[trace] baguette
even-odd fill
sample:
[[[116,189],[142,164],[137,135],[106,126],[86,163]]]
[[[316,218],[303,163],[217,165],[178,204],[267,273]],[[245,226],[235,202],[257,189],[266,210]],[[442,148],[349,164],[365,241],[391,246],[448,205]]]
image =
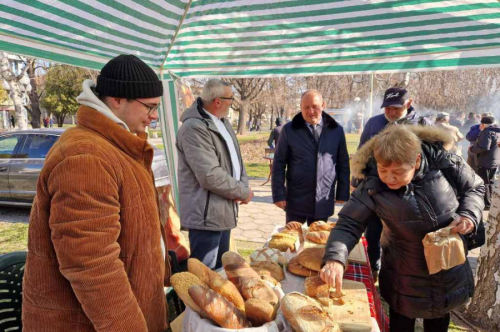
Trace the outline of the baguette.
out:
[[[230,302],[224,297],[208,288],[198,285],[194,285],[189,288],[189,294],[194,301],[200,308],[204,314],[220,326],[224,328],[233,329],[240,329],[249,327],[249,322],[241,312]]]
[[[227,276],[230,281],[235,285],[237,289],[241,292],[242,283],[243,283],[245,279],[256,279],[260,280],[260,277],[241,256],[235,253],[231,252],[226,252],[222,257],[222,262]]]
[[[193,258],[189,258],[188,261],[188,271],[198,277],[204,285],[209,286],[211,280],[216,278],[220,278],[220,275],[213,271],[197,259]]]
[[[261,276],[264,275],[270,276],[275,279],[275,280],[280,281],[284,280],[285,276],[282,268],[278,265],[274,263],[266,261],[263,261],[259,262],[254,262],[249,265]]]
[[[315,271],[320,271],[323,257],[325,253],[325,248],[307,248],[302,251],[297,257],[298,261],[302,266]]]
[[[229,301],[234,304],[236,308],[237,308],[243,313],[245,313],[245,304],[243,299],[240,293],[236,287],[233,283],[221,277],[217,278],[213,278],[210,282],[210,289],[226,298]]]
[[[296,332],[341,332],[340,328],[331,316],[313,299],[303,294],[295,292],[293,292],[286,295],[281,302],[281,309],[285,317]]]
[[[314,231],[312,232],[308,232],[305,237],[308,240],[315,243],[320,244],[326,244],[330,233],[329,231]]]

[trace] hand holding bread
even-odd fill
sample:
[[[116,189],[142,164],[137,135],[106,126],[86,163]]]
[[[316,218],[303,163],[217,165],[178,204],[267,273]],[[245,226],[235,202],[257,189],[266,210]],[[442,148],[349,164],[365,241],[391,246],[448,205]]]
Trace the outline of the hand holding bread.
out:
[[[321,279],[330,287],[334,287],[336,292],[335,297],[342,297],[342,282],[344,271],[344,266],[340,262],[336,261],[327,261],[323,268],[321,269],[320,274]]]

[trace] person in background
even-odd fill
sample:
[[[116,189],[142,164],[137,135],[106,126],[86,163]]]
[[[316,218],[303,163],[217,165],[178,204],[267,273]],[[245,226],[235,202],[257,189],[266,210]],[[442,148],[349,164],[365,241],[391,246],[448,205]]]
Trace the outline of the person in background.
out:
[[[460,132],[458,128],[454,126],[449,123],[450,117],[448,113],[444,112],[439,112],[436,118],[435,126],[444,129],[452,138],[454,143],[453,144],[449,151],[450,153],[454,153],[459,156],[461,156],[462,152],[459,146],[459,142],[463,140],[464,136]]]
[[[349,158],[344,130],[333,118],[323,111],[325,106],[321,93],[316,90],[308,90],[302,94],[300,105],[301,112],[296,115],[291,122],[285,125],[280,133],[277,148],[275,152],[272,173],[272,191],[273,201],[276,206],[286,211],[286,222],[296,221],[309,224],[318,220],[327,220],[334,212],[334,202],[342,203],[349,198]]]
[[[460,130],[462,130],[462,126],[464,125],[465,121],[465,113],[463,112],[457,112],[459,113],[455,113],[449,120],[448,123],[453,126],[459,129]]]
[[[14,115],[11,115],[10,119],[13,130],[15,128],[15,124],[16,124]]]
[[[474,145],[481,132],[480,127],[480,121],[478,121],[477,124],[471,126],[469,130],[466,135],[466,140],[470,143],[468,147],[467,148],[467,163],[477,172],[478,163],[477,162],[477,157],[472,151],[470,148]],[[482,115],[481,113],[481,118],[489,116],[493,116],[492,115],[491,113],[483,113]]]
[[[231,230],[237,227],[237,223],[239,204],[246,204],[250,202],[254,194],[250,188],[238,141],[231,126],[229,121],[225,119],[234,100],[233,90],[229,84],[221,80],[211,79],[204,86],[201,96],[182,115],[181,120],[182,124],[177,135],[176,145],[179,156],[178,172],[179,176],[179,198],[181,225],[189,231],[189,239],[192,258],[196,258],[210,268],[215,269],[222,267],[221,257],[225,252],[229,251]]]
[[[53,128],[53,126],[54,122],[52,117],[50,117],[49,120],[49,127],[52,128]]]
[[[382,260],[379,285],[381,294],[389,306],[390,332],[414,332],[415,318],[423,318],[424,332],[447,332],[450,320],[450,312],[466,303],[474,292],[474,280],[471,268],[467,260],[462,264],[429,276],[422,240],[426,234],[451,225],[453,233],[459,233],[465,242],[475,237],[476,229],[482,218],[484,187],[482,180],[462,159],[446,150],[452,143],[449,136],[442,131],[432,127],[410,126],[391,126],[365,144],[352,159],[353,174],[363,180],[339,213],[339,218],[335,228],[331,232],[326,245],[320,277],[341,295],[342,279],[349,254],[358,242],[369,222],[376,216],[383,221]]]
[[[481,120],[479,137],[477,139],[470,149],[472,153],[476,155],[477,165],[477,174],[483,179],[485,186],[485,193],[484,197],[485,207],[485,211],[490,211],[494,181],[494,177],[497,169],[500,163],[500,149],[498,145],[500,142],[500,129],[497,125],[494,116],[484,116]]]
[[[383,102],[381,106],[384,110],[383,114],[374,116],[368,120],[363,130],[358,148],[359,149],[369,140],[388,126],[397,125],[412,125],[433,126],[433,122],[426,117],[419,117],[412,105],[413,100],[406,89],[399,87],[391,87],[385,91]],[[378,272],[380,268],[380,238],[382,231],[382,223],[375,214],[369,222],[365,234],[368,245],[368,254],[373,276],[376,283],[378,276]],[[353,177],[351,183],[352,187],[351,192],[357,186],[358,180]]]
[[[103,66],[96,83],[90,79],[83,82],[83,92],[76,98],[80,106],[77,112],[78,125],[65,131],[50,150],[40,173],[29,223],[27,259],[23,282],[22,322],[24,332],[65,332],[69,331],[90,332],[164,332],[168,326],[168,310],[164,290],[170,279],[170,266],[165,244],[165,233],[159,217],[157,194],[151,167],[155,150],[147,141],[146,128],[153,119],[157,119],[163,87],[158,75],[143,61],[132,55],[119,55]]]
[[[267,142],[269,147],[274,149],[277,145],[279,135],[285,123],[284,119],[280,117],[279,117],[275,120],[276,126],[271,132],[269,138]]]

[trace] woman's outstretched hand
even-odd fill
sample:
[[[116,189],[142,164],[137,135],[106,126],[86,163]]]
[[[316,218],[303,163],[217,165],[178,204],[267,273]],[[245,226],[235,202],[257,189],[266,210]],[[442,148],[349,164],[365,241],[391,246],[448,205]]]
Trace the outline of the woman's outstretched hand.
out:
[[[323,281],[331,287],[335,287],[335,292],[337,297],[342,297],[342,282],[344,271],[344,266],[340,262],[336,261],[328,261],[320,271],[320,276]]]

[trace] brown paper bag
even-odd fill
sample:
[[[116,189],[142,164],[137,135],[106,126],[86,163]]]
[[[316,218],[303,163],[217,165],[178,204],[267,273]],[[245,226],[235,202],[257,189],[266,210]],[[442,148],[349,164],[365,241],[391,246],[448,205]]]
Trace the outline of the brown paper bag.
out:
[[[465,255],[463,242],[461,238],[458,234],[451,234],[450,231],[454,226],[450,226],[427,234],[422,241],[424,246],[424,251],[425,257],[429,271],[429,274],[434,274],[439,272],[442,270],[447,270],[464,263],[466,259]]]

